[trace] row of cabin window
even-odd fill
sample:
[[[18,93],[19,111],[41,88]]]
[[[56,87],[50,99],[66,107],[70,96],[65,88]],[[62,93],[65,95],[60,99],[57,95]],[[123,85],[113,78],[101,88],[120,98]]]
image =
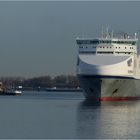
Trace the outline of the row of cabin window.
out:
[[[113,48],[111,47],[99,47],[102,48]],[[119,48],[120,49],[122,47],[116,47],[116,49]],[[130,49],[133,49],[133,47],[130,47]],[[127,49],[127,47],[124,48]]]
[[[133,49],[133,47],[130,47],[130,49]],[[117,46],[116,49],[118,48]],[[126,46],[125,49],[127,48]],[[119,48],[120,50],[120,47]]]
[[[99,54],[113,54],[113,52],[96,52]],[[116,52],[114,53],[121,54],[131,54],[131,52]]]
[[[113,48],[111,47],[101,47],[100,45],[100,48]],[[85,47],[80,46],[80,48],[89,48],[87,46]],[[94,46],[93,46],[92,48],[99,48]],[[119,48],[120,50],[120,47],[116,47],[116,49]],[[130,47],[130,49],[133,49],[133,47]],[[127,48],[126,46],[125,49]]]
[[[114,53],[121,54],[131,54],[131,52],[116,52]]]
[[[121,41],[100,41],[100,43],[110,43],[123,44],[130,44],[135,45],[137,43],[133,41],[134,42]]]
[[[116,41],[102,40],[98,41],[100,40],[77,40],[77,44],[94,44],[105,43],[109,44],[108,43],[112,44],[110,43],[123,44],[127,44],[136,45],[136,41]]]
[[[93,51],[94,52],[80,52],[80,54],[95,54],[97,53]],[[96,52],[99,54],[113,54],[113,52],[103,52],[99,51],[101,52]],[[114,52],[117,54],[131,54],[131,52]]]

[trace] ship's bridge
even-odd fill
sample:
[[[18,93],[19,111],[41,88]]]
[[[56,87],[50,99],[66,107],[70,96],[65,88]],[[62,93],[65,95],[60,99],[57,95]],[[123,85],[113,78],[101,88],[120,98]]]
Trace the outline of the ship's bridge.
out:
[[[102,55],[100,54],[105,55],[127,55],[136,54],[137,52],[137,43],[138,39],[136,38],[131,38],[133,39],[129,38],[101,38],[95,39],[77,38],[77,40],[76,40],[79,47],[79,54],[87,54]]]

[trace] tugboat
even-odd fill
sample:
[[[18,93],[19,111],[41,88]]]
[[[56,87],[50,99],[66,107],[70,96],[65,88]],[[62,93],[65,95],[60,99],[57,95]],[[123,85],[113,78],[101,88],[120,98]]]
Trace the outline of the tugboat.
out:
[[[19,90],[15,90],[11,89],[13,90],[7,90],[5,93],[5,95],[21,95],[22,93],[23,92]]]
[[[7,86],[3,86],[5,85],[1,82],[0,83],[0,95],[21,95],[22,93],[22,91],[18,89],[11,89],[5,87]]]

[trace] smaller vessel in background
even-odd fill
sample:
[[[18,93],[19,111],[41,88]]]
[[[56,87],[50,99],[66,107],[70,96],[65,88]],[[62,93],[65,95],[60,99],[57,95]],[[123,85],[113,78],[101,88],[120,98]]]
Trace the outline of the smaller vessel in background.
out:
[[[53,87],[51,88],[46,88],[46,91],[50,91],[63,92],[81,92],[82,90],[82,89],[78,87],[76,88],[61,88]]]
[[[17,90],[10,89],[12,90],[9,90],[5,91],[3,95],[21,95],[22,93],[22,91],[20,90],[15,89]]]
[[[5,86],[4,85],[1,81],[0,84],[0,95],[21,95],[22,93],[20,86],[19,88],[8,88]]]

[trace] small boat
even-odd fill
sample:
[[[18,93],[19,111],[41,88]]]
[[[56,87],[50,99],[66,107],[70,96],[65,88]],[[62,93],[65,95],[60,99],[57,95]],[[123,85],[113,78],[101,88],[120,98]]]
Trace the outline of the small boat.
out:
[[[0,84],[0,95],[21,95],[22,93],[23,92],[19,89],[23,88],[20,86],[17,88],[7,88],[1,81]]]
[[[46,91],[50,91],[63,92],[82,92],[82,89],[80,88],[58,88],[54,87],[52,88],[46,88]]]
[[[22,93],[22,91],[18,90],[10,90],[6,91],[2,94],[5,95],[21,95]]]

